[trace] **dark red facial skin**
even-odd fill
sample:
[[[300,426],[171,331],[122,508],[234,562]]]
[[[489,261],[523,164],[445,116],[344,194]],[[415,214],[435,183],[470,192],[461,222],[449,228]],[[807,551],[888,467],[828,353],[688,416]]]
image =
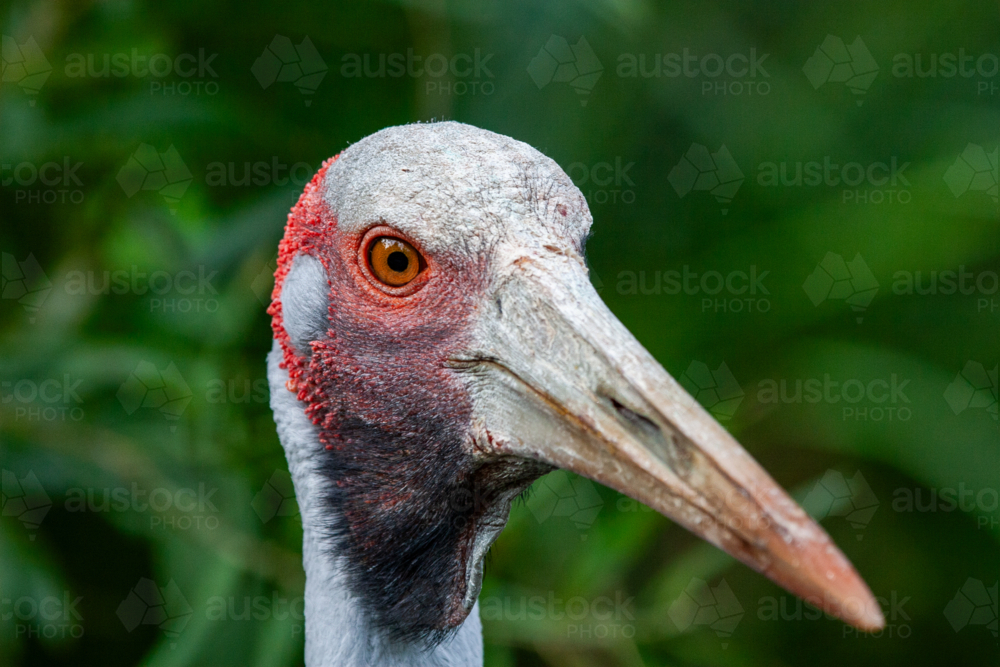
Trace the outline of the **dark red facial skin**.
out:
[[[399,420],[412,409],[413,399],[437,400],[447,419],[468,419],[469,407],[464,392],[441,362],[463,346],[470,316],[481,290],[482,271],[448,257],[426,255],[417,243],[375,220],[362,234],[343,234],[337,229],[336,218],[323,201],[319,189],[331,160],[324,164],[290,213],[281,243],[270,312],[274,337],[282,343],[285,365],[300,400],[308,404],[307,413],[323,431],[324,445],[339,448],[337,432],[338,406],[350,398],[349,412],[355,417],[376,421],[388,427],[403,426]],[[311,359],[298,357],[283,328],[280,295],[285,277],[296,254],[307,253],[322,262],[330,282],[330,340],[313,342]],[[398,289],[379,283],[362,260],[369,240],[382,235],[393,235],[410,242],[423,256],[428,266],[415,281]],[[385,412],[387,396],[397,396],[391,411]],[[334,386],[340,391],[335,396],[329,392]]]
[[[470,323],[484,292],[488,259],[426,254],[417,242],[375,220],[360,234],[341,233],[319,190],[332,159],[323,165],[291,211],[280,248],[271,313],[274,338],[280,342],[290,390],[294,391],[320,434],[314,454],[330,488],[325,499],[332,519],[327,531],[331,550],[347,564],[352,592],[364,603],[374,622],[398,639],[438,639],[463,622],[468,612],[462,605],[466,586],[466,565],[477,519],[497,495],[515,485],[525,486],[545,470],[536,465],[476,464],[472,455],[471,405],[465,389],[446,360],[467,346]],[[298,355],[283,326],[281,291],[294,257],[300,253],[312,255],[324,265],[329,281],[329,329],[324,339],[311,342],[311,356]],[[426,262],[426,268],[412,283],[396,289],[381,285],[366,266],[367,243],[382,234],[409,240]]]

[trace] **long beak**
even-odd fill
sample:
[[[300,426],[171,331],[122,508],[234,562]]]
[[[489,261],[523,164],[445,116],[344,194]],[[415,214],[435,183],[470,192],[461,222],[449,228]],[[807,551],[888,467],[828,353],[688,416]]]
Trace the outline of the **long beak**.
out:
[[[775,483],[757,462],[672,378],[609,311],[590,284],[579,259],[555,254],[541,258],[521,257],[495,292],[493,302],[481,315],[475,351],[452,363],[468,377],[479,427],[487,431],[495,454],[535,459],[588,477],[650,506],[826,612],[866,631],[883,627],[884,617],[870,590],[825,532]]]

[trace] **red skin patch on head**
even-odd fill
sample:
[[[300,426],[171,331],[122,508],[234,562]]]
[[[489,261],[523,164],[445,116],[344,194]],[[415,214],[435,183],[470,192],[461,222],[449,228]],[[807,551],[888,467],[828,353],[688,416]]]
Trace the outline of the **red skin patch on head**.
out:
[[[438,402],[437,410],[448,410],[453,418],[468,417],[468,405],[459,386],[444,365],[448,353],[460,347],[465,340],[465,328],[480,288],[476,279],[482,272],[472,270],[469,260],[423,255],[428,266],[414,282],[424,282],[415,293],[399,297],[374,287],[369,271],[359,265],[362,238],[370,231],[392,230],[374,219],[371,228],[352,235],[339,232],[335,216],[322,198],[322,182],[335,157],[324,163],[291,211],[280,246],[271,307],[273,335],[283,348],[283,367],[289,371],[289,389],[296,391],[298,399],[308,404],[307,413],[323,433],[324,444],[339,446],[324,438],[337,438],[335,406],[350,398],[350,411],[356,416],[392,425],[394,418],[412,410],[385,412],[387,392]],[[329,340],[314,343],[312,358],[299,356],[284,329],[280,290],[297,254],[306,253],[321,261],[331,284]],[[328,393],[332,385],[340,388],[337,397]],[[419,243],[406,238],[420,251]]]
[[[343,233],[322,195],[323,180],[334,158],[324,163],[291,211],[280,246],[270,313],[274,337],[282,345],[282,365],[289,373],[288,387],[305,405],[305,413],[319,429],[318,459],[328,470],[337,511],[343,514],[350,538],[343,548],[374,588],[359,592],[372,598],[375,609],[391,607],[400,619],[431,613],[439,615],[424,624],[435,629],[458,626],[468,613],[460,606],[465,588],[465,562],[478,508],[456,508],[448,504],[477,483],[477,465],[471,453],[471,405],[465,387],[447,366],[448,357],[467,347],[471,317],[482,298],[485,258],[424,254],[416,240],[407,237],[427,262],[416,291],[379,289],[365,265],[363,242],[390,231],[380,219],[356,233]],[[310,355],[300,355],[283,327],[282,287],[296,255],[306,253],[323,263],[330,286],[327,335],[312,342]],[[398,581],[398,570],[421,565],[414,575],[427,581],[428,593],[377,599],[378,572],[385,571],[384,582]],[[428,598],[446,593],[450,596],[428,607]],[[398,562],[385,557],[392,549],[398,550]],[[461,529],[453,527],[460,512],[463,520]]]
[[[326,226],[330,232],[336,224],[324,222],[331,217],[325,214],[326,205],[322,200],[321,185],[328,169],[336,160],[339,155],[324,162],[311,181],[306,186],[298,201],[288,214],[284,235],[279,245],[275,282],[272,292],[272,302],[267,311],[272,317],[273,336],[281,345],[283,352],[282,368],[286,368],[290,372],[287,387],[290,391],[295,391],[303,372],[300,364],[294,363],[296,357],[288,335],[284,328],[282,308],[280,297],[284,282],[291,268],[295,256],[315,243],[317,237],[323,234]]]

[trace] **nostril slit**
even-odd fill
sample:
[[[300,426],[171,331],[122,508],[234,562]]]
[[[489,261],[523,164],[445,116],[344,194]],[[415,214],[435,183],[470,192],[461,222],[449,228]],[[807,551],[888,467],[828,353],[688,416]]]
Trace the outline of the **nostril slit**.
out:
[[[608,399],[617,412],[627,421],[644,429],[659,433],[660,429],[653,421],[643,415],[636,412],[630,409],[612,397],[608,397]]]

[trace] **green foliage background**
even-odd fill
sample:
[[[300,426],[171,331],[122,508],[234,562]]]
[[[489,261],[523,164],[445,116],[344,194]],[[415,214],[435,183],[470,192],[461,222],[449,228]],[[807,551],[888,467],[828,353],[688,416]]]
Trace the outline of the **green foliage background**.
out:
[[[302,664],[301,628],[296,620],[210,620],[211,599],[302,595],[301,529],[293,515],[262,521],[250,503],[275,472],[287,469],[262,390],[270,320],[258,295],[266,291],[286,213],[309,172],[351,143],[387,125],[452,118],[522,139],[568,168],[591,200],[595,231],[587,251],[601,297],[675,377],[697,360],[715,369],[724,361],[746,395],[726,425],[784,486],[804,498],[830,469],[850,480],[860,472],[879,504],[867,524],[826,516],[824,525],[886,602],[889,629],[877,638],[854,633],[832,619],[809,620],[814,614],[769,582],[660,517],[601,487],[595,517],[553,503],[562,494],[575,503],[579,479],[553,477],[517,508],[492,554],[482,599],[512,611],[500,620],[486,619],[487,666],[998,664],[995,587],[992,632],[982,623],[954,629],[943,611],[970,577],[992,587],[1000,572],[996,399],[1000,218],[995,189],[955,195],[943,179],[969,143],[994,150],[1000,140],[1000,77],[893,76],[895,54],[1000,53],[1000,13],[995,2],[794,3],[783,1],[658,3],[647,1],[289,3],[3,2],[1,32],[19,44],[33,36],[53,69],[36,96],[11,81],[0,84],[0,158],[9,165],[78,162],[83,202],[43,204],[30,191],[64,188],[4,182],[0,192],[6,279],[8,254],[18,262],[33,254],[52,286],[37,313],[12,298],[0,300],[0,466],[20,480],[34,472],[53,505],[36,530],[11,515],[0,516],[0,665],[262,665]],[[858,162],[865,165],[895,157],[905,168],[907,201],[846,202],[843,186],[763,186],[757,180],[762,162]],[[726,78],[617,76],[619,54],[763,53],[768,94],[702,93]],[[762,380],[906,380],[908,419],[843,414],[844,403],[769,403],[759,393]],[[703,294],[628,294],[628,273],[766,271],[767,311],[718,312],[702,305]],[[217,76],[162,79],[217,84],[199,94],[154,87],[160,78],[66,76],[72,54],[218,54],[211,66]],[[491,54],[477,94],[444,77],[346,77],[341,74],[346,54]],[[187,313],[157,304],[154,295],[73,289],[70,278],[109,271],[213,273],[211,291]],[[715,150],[724,143],[746,178],[732,202],[724,206],[704,191],[680,197],[666,177],[694,142]],[[881,69],[865,95],[854,95],[841,82],[812,87],[801,68],[829,33],[848,42],[860,35]],[[312,95],[302,95],[290,82],[261,87],[250,68],[277,33],[297,44],[308,35],[330,70]],[[216,489],[205,512],[71,511],[73,494],[88,489]],[[880,285],[872,304],[856,314],[842,300],[813,304],[802,288],[827,252],[863,259]],[[173,579],[194,611],[178,638],[148,624],[127,632],[115,611],[142,576],[164,586]],[[575,44],[582,34],[603,65],[603,75],[583,96],[561,81],[538,88],[526,70],[553,33]],[[162,152],[173,145],[194,177],[176,205],[150,190],[127,196],[115,178],[142,142]],[[173,363],[192,393],[178,420],[147,406],[128,414],[116,397],[123,383],[143,360],[161,370]],[[669,610],[695,578],[715,586],[724,578],[745,614],[724,638],[700,621],[681,632]],[[518,617],[519,599],[632,597],[624,615],[611,620]],[[46,637],[44,625],[10,618],[11,600],[80,597],[82,637]],[[896,294],[897,272],[993,271],[993,294]],[[993,370],[992,411],[979,407],[954,412],[944,392],[970,360]],[[301,166],[298,181],[264,187],[210,184],[211,164]],[[920,491],[967,489],[987,493],[967,511],[906,511],[900,500]],[[74,382],[81,401],[19,400],[16,383]],[[596,164],[633,166],[607,187],[582,180]],[[66,407],[82,418],[33,418],[23,410]],[[213,527],[181,527],[192,515],[211,517]],[[768,605],[780,601],[789,619],[769,620]]]

